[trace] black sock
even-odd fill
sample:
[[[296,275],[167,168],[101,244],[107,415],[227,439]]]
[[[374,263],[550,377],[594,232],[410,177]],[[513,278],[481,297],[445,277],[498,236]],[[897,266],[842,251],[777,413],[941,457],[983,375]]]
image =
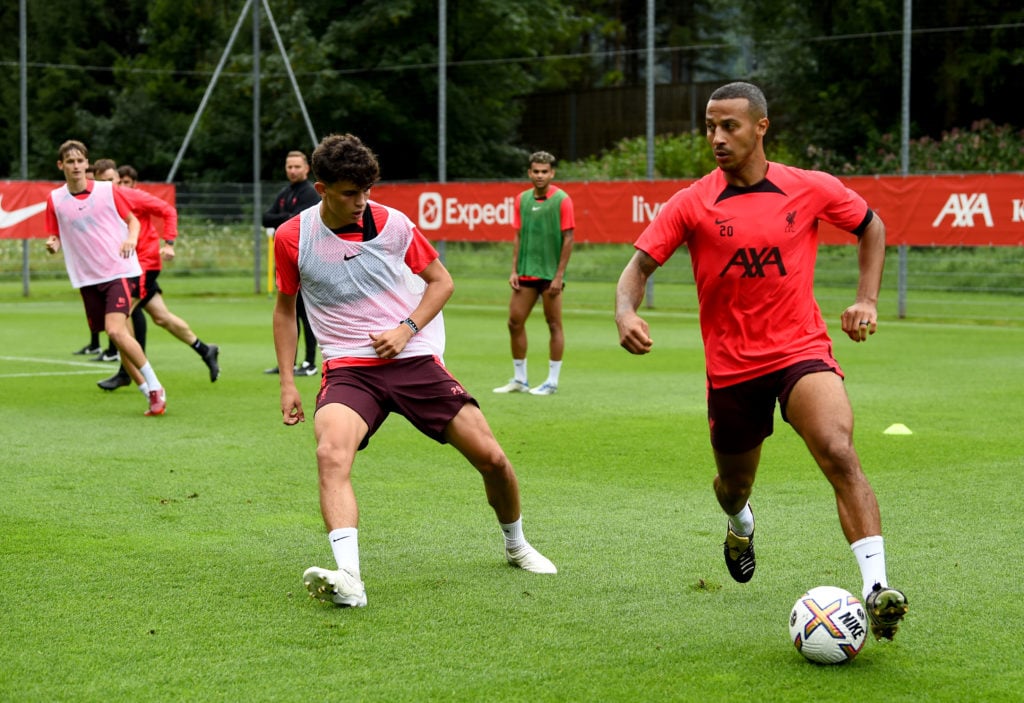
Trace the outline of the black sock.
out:
[[[190,346],[203,358],[209,351],[209,347],[204,343],[197,337],[196,341]]]
[[[132,320],[133,333],[141,348],[145,350],[146,346],[147,332],[147,325],[146,316],[142,310],[141,306],[137,306],[132,312],[131,318]]]

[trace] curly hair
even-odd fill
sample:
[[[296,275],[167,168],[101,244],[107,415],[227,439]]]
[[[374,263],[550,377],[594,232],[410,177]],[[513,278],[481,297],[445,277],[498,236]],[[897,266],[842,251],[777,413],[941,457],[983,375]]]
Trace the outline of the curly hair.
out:
[[[346,134],[334,134],[324,137],[313,152],[311,167],[317,180],[327,185],[343,181],[350,181],[361,189],[368,189],[379,180],[380,170],[376,155],[357,136]]]

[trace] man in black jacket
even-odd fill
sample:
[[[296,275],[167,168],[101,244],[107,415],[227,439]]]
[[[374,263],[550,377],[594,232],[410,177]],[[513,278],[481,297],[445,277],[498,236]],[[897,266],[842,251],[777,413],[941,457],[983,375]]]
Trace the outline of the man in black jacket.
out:
[[[262,226],[276,229],[286,221],[303,210],[320,202],[320,197],[313,185],[308,179],[310,168],[306,155],[301,151],[290,151],[286,157],[285,168],[289,184],[278,193],[269,209],[263,213]],[[301,294],[297,298],[297,317],[300,331],[305,343],[305,359],[295,366],[295,374],[308,376],[317,375],[316,356],[317,343],[310,326]],[[277,374],[280,370],[276,366],[265,371],[268,374]]]

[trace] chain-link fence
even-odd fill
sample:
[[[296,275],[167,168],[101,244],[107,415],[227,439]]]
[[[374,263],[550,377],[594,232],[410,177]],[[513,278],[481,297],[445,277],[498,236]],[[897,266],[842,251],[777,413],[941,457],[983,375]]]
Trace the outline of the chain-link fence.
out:
[[[905,316],[914,319],[1024,325],[1024,247],[910,247],[907,252]],[[253,225],[252,184],[201,184],[177,186],[180,234],[174,263],[167,267],[165,275],[250,277],[259,291],[267,292],[267,237]],[[511,260],[511,243],[438,242],[446,264],[455,277],[506,280]],[[857,284],[856,248],[852,246],[822,246],[819,253],[817,272],[818,297],[823,307],[849,300]],[[579,244],[575,247],[568,280],[614,284],[633,249],[628,245],[606,244]],[[681,250],[656,275],[651,297],[654,306],[696,310],[692,272],[686,250]],[[66,275],[61,257],[46,254],[42,240],[31,240],[29,250],[30,278],[58,278]],[[23,244],[21,240],[0,240],[0,281],[16,281],[22,276]],[[897,316],[898,251],[889,249],[881,307],[884,315]],[[263,193],[274,196],[281,184],[263,184]],[[259,276],[254,270],[255,261],[261,262]]]

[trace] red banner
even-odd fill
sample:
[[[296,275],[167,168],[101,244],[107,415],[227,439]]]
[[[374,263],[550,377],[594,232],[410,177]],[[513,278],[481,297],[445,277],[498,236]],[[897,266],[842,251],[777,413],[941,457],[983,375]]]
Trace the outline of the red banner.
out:
[[[849,177],[841,179],[865,198],[886,223],[889,244],[961,246],[1024,246],[1024,174],[990,175],[885,177]],[[409,215],[429,238],[436,241],[511,241],[511,226],[515,195],[529,187],[528,182],[491,182],[400,184],[380,184],[373,189],[373,199],[397,208]],[[558,182],[573,198],[576,216],[575,240],[586,243],[631,243],[673,193],[692,182],[683,180],[588,182]],[[60,183],[4,181],[0,182],[0,238],[30,238],[43,236],[42,215],[48,193]],[[833,244],[853,244],[853,236],[826,225],[821,228],[821,242]],[[173,203],[175,186],[168,184],[144,184],[147,189]]]
[[[1024,174],[998,175],[888,177],[845,177],[842,181],[862,195],[886,223],[889,245],[1024,246]],[[529,183],[470,183],[377,185],[371,197],[403,211],[413,219],[430,239],[452,241],[511,241],[511,221],[515,195],[529,187]],[[678,190],[693,182],[685,179],[654,181],[588,182],[557,182],[573,199],[576,217],[575,241],[590,243],[632,243],[665,202]],[[854,244],[855,237],[825,224],[819,230],[823,244]]]
[[[54,189],[63,185],[64,181],[0,181],[0,239],[29,239],[46,237],[44,212],[49,195]],[[173,184],[162,184],[140,183],[139,187],[175,205],[176,189]]]

